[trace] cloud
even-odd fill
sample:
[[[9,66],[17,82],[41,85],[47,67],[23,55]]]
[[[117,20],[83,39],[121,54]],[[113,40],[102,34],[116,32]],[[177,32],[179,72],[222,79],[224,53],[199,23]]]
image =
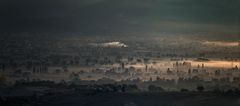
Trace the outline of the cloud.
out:
[[[171,32],[175,33],[182,32],[203,32],[231,34],[239,34],[238,29],[240,25],[239,20],[239,0],[167,0],[33,0],[0,0],[0,11],[1,15],[0,20],[0,32],[66,32],[100,33],[117,33],[121,32],[125,33],[134,32]]]
[[[120,42],[108,42],[104,43],[91,43],[89,44],[95,47],[99,47],[110,48],[125,48],[129,46],[125,44]]]

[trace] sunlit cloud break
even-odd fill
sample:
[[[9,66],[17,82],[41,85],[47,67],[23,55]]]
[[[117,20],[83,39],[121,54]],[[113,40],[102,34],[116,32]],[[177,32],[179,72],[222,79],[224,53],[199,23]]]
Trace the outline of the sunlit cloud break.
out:
[[[214,41],[206,41],[201,44],[207,45],[220,46],[232,47],[235,46],[240,46],[240,41],[238,42],[228,42]]]

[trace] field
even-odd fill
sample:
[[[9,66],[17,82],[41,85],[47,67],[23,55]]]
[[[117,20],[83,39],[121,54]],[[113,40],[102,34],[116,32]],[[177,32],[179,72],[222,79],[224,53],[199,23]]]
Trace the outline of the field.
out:
[[[40,99],[33,100],[28,100],[31,99],[32,98],[25,99],[24,97],[19,100],[8,101],[10,102],[5,106],[25,105],[34,106],[38,105],[43,106],[67,106],[65,105],[72,106],[239,106],[240,104],[240,100],[238,97],[234,96],[220,96],[207,94],[189,93],[151,93],[147,92],[149,93],[104,93],[92,95],[87,95],[79,93],[69,94],[60,95],[56,96],[47,96]],[[23,101],[28,101],[26,100],[30,101],[26,103]]]

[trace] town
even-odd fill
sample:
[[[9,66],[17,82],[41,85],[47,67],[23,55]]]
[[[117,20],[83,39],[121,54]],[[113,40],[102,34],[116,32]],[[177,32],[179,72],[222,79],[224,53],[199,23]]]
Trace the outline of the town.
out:
[[[200,52],[201,53],[188,52],[188,49],[195,49],[195,46],[201,48],[208,49],[205,44],[192,40],[190,42],[182,38],[178,38],[179,44],[174,44],[175,41],[168,40],[168,44],[173,46],[171,47],[160,46],[165,44],[166,37],[158,38],[159,42],[154,42],[160,47],[151,48],[153,47],[148,47],[148,43],[143,44],[141,43],[133,45],[129,39],[121,38],[124,43],[119,42],[107,43],[104,42],[109,41],[107,37],[98,41],[106,44],[98,46],[92,45],[92,41],[88,37],[82,38],[86,42],[80,41],[73,36],[63,40],[59,39],[52,42],[51,38],[46,39],[39,42],[38,39],[44,39],[44,37],[39,38],[33,43],[32,41],[15,39],[7,40],[11,42],[3,42],[1,54],[1,65],[0,70],[2,78],[6,84],[13,83],[17,81],[26,81],[45,80],[57,82],[65,81],[68,82],[76,82],[86,84],[91,84],[92,81],[96,81],[95,83],[133,83],[138,80],[142,83],[136,83],[142,90],[146,90],[148,86],[152,82],[171,81],[172,84],[168,83],[169,86],[162,86],[166,89],[173,90],[179,90],[183,87],[190,89],[195,89],[195,86],[200,85],[208,86],[209,89],[215,86],[223,86],[228,85],[229,88],[234,88],[239,86],[240,76],[240,61],[238,55],[239,45],[232,46],[224,45],[207,45],[223,51],[213,55],[211,48],[204,53]],[[218,55],[232,55],[227,57],[229,58],[216,57]],[[228,49],[230,53],[224,53],[223,49]],[[183,47],[183,44],[185,48],[177,51],[177,48]],[[196,45],[185,46],[189,43]],[[153,83],[158,86],[163,84]],[[140,43],[142,39],[133,39],[135,40],[139,40]],[[171,51],[166,51],[172,48],[174,49]],[[113,37],[109,37],[109,39],[114,39]],[[62,42],[61,44],[56,42]]]

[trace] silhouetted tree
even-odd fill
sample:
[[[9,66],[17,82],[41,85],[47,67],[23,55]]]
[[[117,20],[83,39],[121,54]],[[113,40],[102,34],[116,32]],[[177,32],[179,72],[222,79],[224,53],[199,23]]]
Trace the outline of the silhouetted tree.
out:
[[[158,87],[154,85],[149,85],[148,88],[149,91],[152,92],[161,92],[165,90],[161,87]]]
[[[184,92],[188,92],[189,90],[185,88],[183,88],[179,91]]]
[[[199,92],[203,92],[204,91],[204,87],[202,86],[197,86],[197,89]]]
[[[0,74],[0,85],[4,84],[6,81],[6,77],[5,76]]]
[[[213,93],[220,94],[222,91],[218,88],[217,88],[212,91]]]

